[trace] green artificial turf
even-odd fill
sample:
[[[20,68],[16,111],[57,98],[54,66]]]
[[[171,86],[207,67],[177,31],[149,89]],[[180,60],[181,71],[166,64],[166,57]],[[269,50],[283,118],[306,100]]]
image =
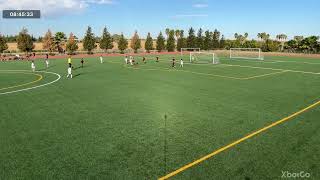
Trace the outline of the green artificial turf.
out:
[[[105,63],[101,64],[98,58],[85,58],[85,67],[80,69],[80,59],[73,59],[73,79],[66,79],[67,65],[66,59],[50,59],[50,68],[46,70],[43,59],[35,61],[37,70],[54,72],[61,75],[61,79],[53,84],[22,92],[0,95],[0,179],[157,179],[246,135],[294,113],[320,100],[320,73],[320,59],[277,57],[266,57],[266,61],[244,60],[230,60],[221,56],[219,65],[201,65],[185,64],[184,68],[171,68],[170,60],[173,55],[161,55],[159,63],[155,62],[155,55],[149,55],[146,64],[142,63],[141,57],[136,57],[139,64],[134,67],[124,64],[123,57],[105,57]],[[297,172],[303,171],[311,174],[311,179],[319,179],[320,140],[320,108],[318,106],[286,122],[266,131],[176,175],[171,179],[281,179],[282,171]],[[30,70],[30,62],[0,62],[0,93],[32,87],[51,82],[57,79],[56,75],[39,72],[34,73],[44,76],[42,80],[22,87],[5,88],[37,80],[37,75],[7,72],[2,70]],[[247,78],[261,75],[268,75],[246,80]],[[266,74],[290,70],[282,73],[269,75]]]

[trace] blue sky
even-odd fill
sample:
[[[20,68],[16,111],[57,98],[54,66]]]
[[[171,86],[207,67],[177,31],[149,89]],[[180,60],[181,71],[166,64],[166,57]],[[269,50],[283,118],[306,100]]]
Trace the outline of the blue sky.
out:
[[[295,35],[320,35],[320,0],[314,0],[220,0],[158,0],[154,1],[148,0],[0,0],[0,9],[41,9],[43,15],[41,19],[30,20],[4,19],[1,18],[0,29],[1,34],[15,34],[19,32],[22,27],[27,27],[30,33],[36,36],[42,35],[50,28],[53,32],[62,31],[68,34],[72,32],[79,37],[82,37],[88,25],[92,27],[95,34],[100,36],[103,27],[106,25],[111,33],[119,33],[123,32],[127,37],[131,37],[135,29],[138,30],[141,37],[145,37],[148,31],[155,37],[161,29],[163,32],[165,28],[184,29],[185,31],[190,27],[208,29],[212,31],[216,28],[229,38],[236,32],[241,33],[248,32],[251,39],[256,37],[257,32],[267,32],[273,37],[277,34],[283,33],[287,34],[290,38]]]

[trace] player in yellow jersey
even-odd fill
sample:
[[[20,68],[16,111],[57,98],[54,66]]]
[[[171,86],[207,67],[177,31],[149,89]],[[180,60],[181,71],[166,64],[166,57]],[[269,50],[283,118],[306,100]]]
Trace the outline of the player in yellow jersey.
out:
[[[71,56],[69,56],[68,61],[69,67],[72,67],[72,61]]]

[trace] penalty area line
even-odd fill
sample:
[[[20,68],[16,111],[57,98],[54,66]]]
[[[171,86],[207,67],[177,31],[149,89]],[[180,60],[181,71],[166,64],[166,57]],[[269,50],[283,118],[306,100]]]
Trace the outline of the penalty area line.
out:
[[[159,178],[159,180],[165,180],[170,178],[194,166],[218,154],[235,146],[240,143],[253,137],[273,127],[283,123],[307,111],[319,105],[320,105],[320,100],[288,116],[270,124],[243,137],[231,143],[216,150],[211,153],[204,156],[190,163],[185,165],[178,169],[164,176]]]

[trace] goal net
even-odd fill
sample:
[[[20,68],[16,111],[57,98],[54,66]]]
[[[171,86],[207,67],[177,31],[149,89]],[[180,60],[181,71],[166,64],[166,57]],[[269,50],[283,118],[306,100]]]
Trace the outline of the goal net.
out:
[[[216,57],[215,53],[205,52],[190,52],[190,63],[196,63],[201,64],[199,63],[206,64],[217,64],[219,63],[219,59]]]
[[[264,59],[262,55],[261,50],[260,48],[230,48],[230,59],[253,59],[262,60]]]

